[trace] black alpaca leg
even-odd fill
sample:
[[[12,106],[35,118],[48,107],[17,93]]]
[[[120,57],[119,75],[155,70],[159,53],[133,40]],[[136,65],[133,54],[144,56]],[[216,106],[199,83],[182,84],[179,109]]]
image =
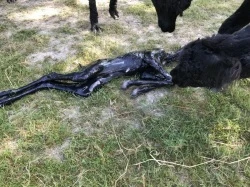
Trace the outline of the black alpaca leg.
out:
[[[244,0],[244,1],[241,6],[237,9],[235,13],[234,13],[228,18],[224,21],[219,29],[218,33],[221,34],[230,34],[234,33],[234,32],[239,30],[245,26],[250,22],[250,13],[249,15],[250,9],[250,0]]]
[[[90,17],[91,27],[91,31],[95,32],[99,32],[103,30],[102,29],[98,24],[98,13],[96,5],[96,0],[89,0]]]
[[[118,19],[119,18],[119,14],[117,10],[117,0],[110,0],[109,11],[110,14],[113,19]]]
[[[17,0],[7,0],[8,3],[13,3]]]
[[[0,99],[0,107],[5,106],[3,105],[8,105],[18,100],[27,95],[32,94],[38,91],[43,90],[55,89],[57,90],[64,91],[78,95],[84,97],[88,97],[90,94],[91,93],[88,88],[89,88],[89,85],[85,84],[81,84],[73,83],[75,84],[55,82],[51,81],[53,82],[48,82],[37,85],[20,93],[18,93],[14,95],[9,95],[4,97]]]

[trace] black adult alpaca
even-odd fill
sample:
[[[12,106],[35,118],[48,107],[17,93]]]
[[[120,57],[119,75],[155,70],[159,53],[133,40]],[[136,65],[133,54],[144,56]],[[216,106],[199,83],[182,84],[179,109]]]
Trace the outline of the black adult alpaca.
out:
[[[96,0],[89,0],[90,19],[91,27],[91,31],[96,31],[98,32],[102,30],[98,23],[98,13],[96,5]],[[117,0],[110,0],[109,8],[109,12],[112,18],[117,19],[119,16],[117,9]],[[8,3],[13,3],[17,0],[7,0]]]
[[[199,39],[188,44],[181,49],[176,53],[168,57],[170,61],[174,60],[179,63],[170,73],[172,77],[173,83],[181,87],[185,87],[189,86],[196,87],[200,87],[215,88],[219,89],[237,79],[250,78],[250,25],[232,34],[218,34],[214,36],[202,39]]]
[[[161,28],[163,32],[173,32],[175,29],[176,20],[179,15],[181,16],[186,9],[191,5],[192,0],[152,0],[156,9],[158,17],[158,24],[160,28]],[[242,28],[247,25],[250,21],[250,0],[244,0],[242,4],[229,18],[225,20],[219,29],[219,33],[222,34],[229,34],[241,29]]]
[[[21,98],[29,94],[34,93],[40,90],[50,89],[54,89],[69,92],[83,97],[87,97],[95,90],[115,78],[126,75],[132,75],[139,74],[141,80],[125,81],[122,87],[124,89],[130,86],[131,84],[139,86],[132,92],[132,96],[136,96],[156,88],[168,85],[172,85],[171,76],[167,73],[164,70],[160,64],[168,55],[163,49],[157,49],[156,50],[150,51],[132,52],[113,59],[105,59],[99,60],[84,68],[80,71],[67,74],[59,74],[54,72],[44,76],[37,80],[21,88],[0,92],[0,106],[8,105]]]

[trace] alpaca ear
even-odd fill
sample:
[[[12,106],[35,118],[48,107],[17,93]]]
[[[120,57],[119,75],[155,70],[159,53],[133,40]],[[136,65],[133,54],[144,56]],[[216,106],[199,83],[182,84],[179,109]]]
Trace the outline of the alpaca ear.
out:
[[[203,43],[201,44],[213,51],[217,50],[218,49],[215,41],[214,40],[210,40],[210,38],[207,38],[200,41]]]

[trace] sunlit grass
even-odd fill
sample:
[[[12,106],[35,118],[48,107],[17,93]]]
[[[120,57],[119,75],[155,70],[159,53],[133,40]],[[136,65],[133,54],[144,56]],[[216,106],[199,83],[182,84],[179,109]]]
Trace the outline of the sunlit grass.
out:
[[[0,109],[0,186],[140,186],[249,186],[250,171],[248,159],[250,152],[250,96],[250,83],[248,79],[238,81],[221,92],[216,92],[202,88],[180,88],[176,87],[160,89],[135,99],[130,98],[131,89],[127,91],[120,90],[121,82],[126,78],[119,78],[106,85],[87,98],[53,90],[43,91],[26,97],[9,106]],[[105,29],[102,33],[97,34],[89,32],[88,8],[86,2],[72,1],[39,2],[44,5],[36,6],[37,1],[18,2],[14,6],[1,2],[6,8],[2,13],[0,28],[0,90],[20,87],[52,71],[66,73],[79,70],[79,64],[84,66],[100,58],[112,58],[131,51],[162,47],[167,51],[177,50],[185,43],[201,36],[214,34],[224,19],[239,6],[240,1],[199,0],[193,1],[191,8],[186,11],[183,18],[178,18],[176,31],[171,34],[163,34],[157,26],[156,13],[150,1],[135,1],[128,6],[127,1],[119,1],[118,6],[121,17],[118,21],[111,19],[108,14],[108,3],[101,7],[99,13],[101,26]],[[31,55],[41,51],[55,51],[58,45],[68,46],[61,41],[66,38],[71,38],[65,42],[72,43],[68,49],[77,51],[63,60],[57,60],[50,57],[33,64],[28,63]],[[170,70],[175,64],[166,68]],[[37,25],[32,28],[32,22]],[[51,45],[53,40],[57,45]]]

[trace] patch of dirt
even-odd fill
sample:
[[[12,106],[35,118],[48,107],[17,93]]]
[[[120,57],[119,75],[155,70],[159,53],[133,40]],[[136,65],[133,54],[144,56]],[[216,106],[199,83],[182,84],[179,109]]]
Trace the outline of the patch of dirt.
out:
[[[164,115],[164,112],[160,109],[155,107],[157,102],[168,94],[168,90],[156,90],[145,94],[145,96],[136,98],[135,101],[137,108],[140,109],[146,114],[153,116],[160,117]]]
[[[48,149],[45,150],[45,155],[47,158],[54,159],[60,162],[62,162],[64,158],[63,153],[64,150],[70,146],[71,139],[70,141],[70,139],[66,139],[63,143],[62,145],[58,146]]]
[[[77,51],[75,46],[79,43],[80,39],[84,37],[81,26],[77,23],[81,21],[81,18],[87,16],[87,12],[76,12],[71,8],[62,4],[51,1],[46,1],[39,0],[35,1],[18,1],[14,4],[16,5],[10,5],[6,8],[14,8],[11,6],[15,6],[20,8],[22,7],[21,11],[13,12],[7,15],[8,19],[17,25],[19,30],[26,29],[32,29],[36,30],[39,34],[49,36],[49,41],[47,45],[41,50],[32,54],[27,57],[26,64],[31,66],[35,66],[46,59],[50,59],[52,63],[65,60],[70,57],[76,54]],[[74,28],[74,33],[63,33],[59,30],[64,27],[69,28]],[[8,31],[8,37],[12,34]]]
[[[9,139],[4,139],[2,140],[1,141],[0,150],[0,154],[6,151],[12,152],[16,150],[18,147],[18,145],[16,141]]]

